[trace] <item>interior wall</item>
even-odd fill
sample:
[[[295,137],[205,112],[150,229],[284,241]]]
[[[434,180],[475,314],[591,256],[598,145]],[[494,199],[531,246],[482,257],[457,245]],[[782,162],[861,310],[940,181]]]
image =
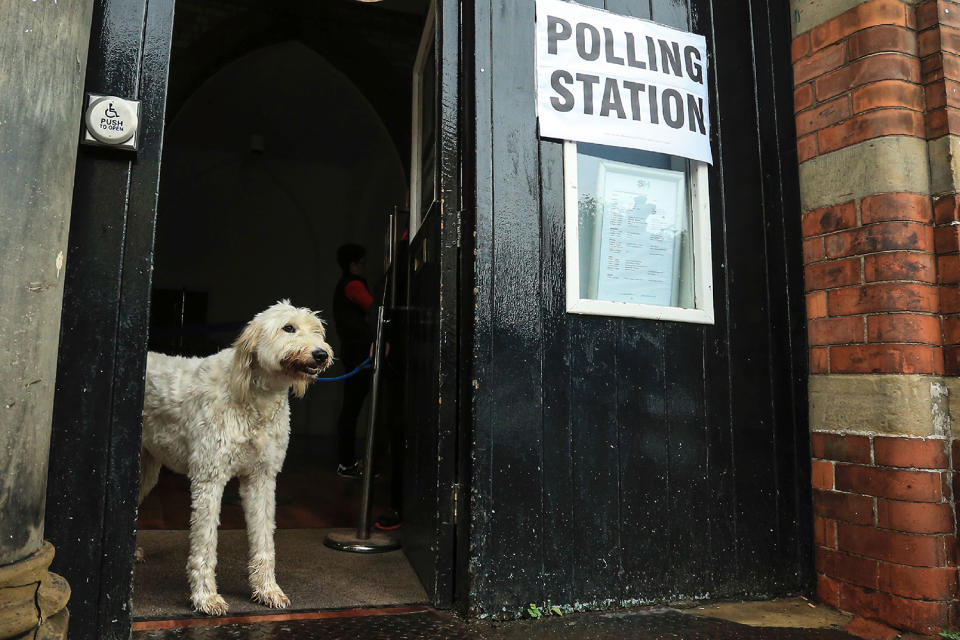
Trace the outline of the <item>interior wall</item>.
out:
[[[374,288],[382,270],[386,214],[406,199],[406,178],[400,156],[380,118],[352,82],[312,50],[296,42],[285,42],[254,51],[226,66],[204,83],[187,101],[168,126],[163,157],[153,287],[208,292],[207,324],[243,322],[282,297],[319,311],[328,322],[328,334],[336,352],[339,342],[332,320],[332,295],[339,273],[334,251],[343,242],[355,242],[368,248],[368,279]],[[338,383],[316,383],[303,401],[294,401],[292,424],[294,434],[333,434],[343,391]],[[228,343],[236,333],[215,334]],[[327,375],[343,372],[338,364]]]

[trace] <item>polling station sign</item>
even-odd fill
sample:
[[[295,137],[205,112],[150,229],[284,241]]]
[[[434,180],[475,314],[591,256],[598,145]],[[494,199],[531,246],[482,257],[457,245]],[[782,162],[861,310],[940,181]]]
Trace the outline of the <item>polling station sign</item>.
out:
[[[712,163],[709,136],[706,41],[704,37],[640,19],[627,17],[561,0],[537,0],[536,19],[537,109],[541,136],[659,152]]]

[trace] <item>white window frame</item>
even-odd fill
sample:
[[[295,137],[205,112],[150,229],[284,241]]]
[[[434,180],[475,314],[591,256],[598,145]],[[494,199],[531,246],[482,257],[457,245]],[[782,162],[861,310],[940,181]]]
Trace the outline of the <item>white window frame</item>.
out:
[[[423,72],[429,50],[434,43],[436,26],[435,0],[431,0],[429,7],[424,28],[421,37],[413,69],[412,90],[412,108],[410,193],[410,239],[416,235],[421,225],[420,210],[421,201],[420,196],[422,169],[421,162],[422,112],[422,80]],[[435,158],[435,169],[439,161],[439,158]],[[439,137],[439,127],[434,135]]]
[[[705,324],[715,324],[714,316],[708,174],[708,166],[705,162],[691,161],[692,170],[687,188],[692,214],[693,238],[694,308],[686,308],[586,299],[580,297],[579,215],[578,206],[578,158],[576,142],[566,141],[564,145],[564,191],[566,258],[566,308],[568,313],[624,317]]]

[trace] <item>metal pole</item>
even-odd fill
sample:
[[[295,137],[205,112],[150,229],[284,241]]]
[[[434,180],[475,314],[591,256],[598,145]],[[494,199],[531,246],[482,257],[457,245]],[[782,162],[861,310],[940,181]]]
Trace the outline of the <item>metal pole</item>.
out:
[[[374,348],[373,376],[371,384],[369,419],[366,437],[362,484],[360,517],[355,534],[350,530],[339,530],[331,531],[324,541],[325,545],[336,550],[360,553],[378,553],[399,549],[401,545],[397,537],[381,532],[371,533],[371,517],[372,503],[374,448],[380,384],[383,360],[384,327],[389,321],[385,314],[389,289],[385,287],[378,310]],[[389,249],[390,256],[389,269],[396,270],[396,248],[395,235],[396,213],[392,212],[389,219],[390,238]],[[396,281],[392,281],[389,286],[390,304],[394,304],[393,297]]]
[[[372,505],[372,492],[374,447],[380,380],[381,376],[383,328],[386,321],[384,305],[380,305],[378,312],[376,335],[374,350],[373,376],[371,388],[371,396],[368,426],[366,437],[362,484],[361,507],[359,523],[357,529],[357,538],[361,540],[368,540],[370,536],[370,521]]]

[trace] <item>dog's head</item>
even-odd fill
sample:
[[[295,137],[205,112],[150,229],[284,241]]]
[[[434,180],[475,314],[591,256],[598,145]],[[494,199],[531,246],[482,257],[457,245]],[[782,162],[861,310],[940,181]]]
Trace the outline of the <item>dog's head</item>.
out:
[[[294,307],[285,299],[254,316],[234,343],[235,352],[240,366],[248,370],[257,367],[267,373],[288,377],[297,396],[302,398],[308,386],[318,374],[328,368],[333,362],[333,350],[326,341],[325,327],[316,313],[308,309]]]

